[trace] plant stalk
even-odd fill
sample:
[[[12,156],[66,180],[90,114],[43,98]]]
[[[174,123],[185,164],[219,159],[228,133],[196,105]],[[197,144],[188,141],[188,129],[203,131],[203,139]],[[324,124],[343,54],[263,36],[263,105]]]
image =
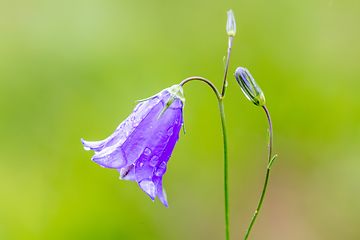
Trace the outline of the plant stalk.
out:
[[[228,185],[228,165],[227,144],[227,137],[226,126],[224,109],[223,102],[223,97],[221,97],[217,89],[213,83],[206,79],[201,77],[191,77],[182,81],[179,85],[182,86],[186,83],[190,81],[196,80],[201,81],[207,84],[211,87],[215,94],[217,98],[218,103],[221,122],[222,128],[223,139],[224,151],[224,181],[225,213],[225,230],[226,240],[230,240],[229,221],[229,206]],[[225,79],[224,84],[226,80],[226,76],[225,75]],[[224,90],[225,86],[223,86]]]
[[[229,36],[228,53],[227,58],[226,65],[224,73],[223,85],[222,88],[221,97],[222,99],[225,95],[225,93],[227,85],[227,74],[229,63],[230,56],[232,48],[233,40],[233,36]]]
[[[215,94],[217,98],[222,128],[223,139],[224,153],[224,193],[225,215],[225,230],[226,240],[230,240],[229,219],[229,205],[228,182],[228,166],[227,143],[227,136],[225,116],[223,101],[227,85],[227,74],[229,63],[230,56],[232,48],[233,36],[229,36],[228,52],[226,64],[224,72],[224,76],[221,95],[213,83],[206,79],[201,77],[192,77],[185,79],[178,85],[183,86],[187,82],[194,80],[198,80],[207,83],[211,87]]]
[[[251,230],[258,215],[262,205],[266,192],[268,184],[270,173],[270,168],[269,164],[271,160],[272,153],[273,137],[273,133],[271,119],[268,111],[265,105],[263,106],[262,106],[266,114],[269,126],[269,141],[268,145],[269,149],[268,156],[268,162],[265,180],[262,192],[258,205],[251,222],[249,226],[246,234],[244,240],[247,240]]]
[[[226,240],[230,240],[229,221],[229,204],[228,183],[228,165],[227,144],[227,135],[225,117],[223,102],[223,98],[222,98],[218,101],[219,105],[219,109],[221,121],[223,137],[224,155],[224,189],[225,209],[225,228]]]

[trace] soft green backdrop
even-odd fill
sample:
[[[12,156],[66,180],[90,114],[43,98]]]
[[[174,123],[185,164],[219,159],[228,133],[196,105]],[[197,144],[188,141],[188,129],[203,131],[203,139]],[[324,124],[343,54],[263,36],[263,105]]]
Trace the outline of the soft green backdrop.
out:
[[[243,95],[232,74],[238,66],[247,67],[264,91],[274,126],[274,152],[280,155],[274,163],[266,200],[249,239],[277,240],[360,239],[360,160],[359,155],[360,129],[359,90],[360,84],[360,0],[255,1],[155,0],[150,1],[98,0],[1,0],[0,6],[0,239],[182,239],[224,239],[222,135],[216,100],[209,87],[199,82],[187,83],[184,88],[186,97],[185,120],[188,134],[181,134],[164,178],[170,208],[166,208],[156,199],[154,203],[135,183],[118,180],[118,171],[102,168],[90,160],[92,153],[83,150],[80,139],[99,140],[107,137],[132,110],[136,100],[150,96],[190,76],[204,76],[220,87],[223,71],[222,60],[227,51],[226,13],[231,7],[235,14],[237,28],[229,70],[229,84],[225,103],[229,140],[229,171],[231,235],[233,239],[242,239],[258,201],[266,169],[266,134],[267,124],[264,112],[249,102]]]

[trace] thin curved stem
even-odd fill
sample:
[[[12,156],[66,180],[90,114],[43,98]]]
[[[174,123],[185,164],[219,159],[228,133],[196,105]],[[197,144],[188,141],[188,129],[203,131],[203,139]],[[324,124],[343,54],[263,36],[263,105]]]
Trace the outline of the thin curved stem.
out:
[[[229,62],[232,46],[233,40],[233,36],[229,36],[229,41],[228,52],[226,65],[224,75],[222,90],[221,94],[221,98],[223,98],[225,95],[226,88],[227,84],[226,85],[227,74]]]
[[[220,100],[220,95],[217,89],[214,84],[210,81],[204,78],[195,76],[196,77],[191,77],[187,78],[180,83],[179,85],[182,86],[186,83],[190,81],[196,80],[201,81],[206,83],[211,87],[214,92],[216,96],[218,101]]]
[[[270,172],[270,165],[272,153],[273,137],[273,133],[271,119],[268,111],[265,105],[264,104],[263,108],[266,114],[268,120],[269,128],[269,141],[268,164],[265,180],[262,192],[258,205],[251,222],[249,226],[246,234],[244,240],[248,239],[248,237],[255,221],[258,215],[262,205],[266,192],[267,189]]]
[[[182,81],[179,85],[182,86],[186,83],[190,81],[196,80],[204,82],[208,84],[213,90],[217,98],[219,109],[221,121],[223,137],[224,153],[224,186],[225,208],[225,228],[226,240],[230,240],[229,221],[229,206],[228,185],[228,169],[227,142],[227,137],[226,126],[224,109],[223,102],[223,98],[219,93],[217,89],[213,83],[206,79],[201,77],[191,77]]]
[[[272,123],[271,120],[270,115],[265,105],[264,104],[263,108],[266,114],[268,120],[269,128],[269,147],[268,160],[270,164],[272,153],[273,137]]]

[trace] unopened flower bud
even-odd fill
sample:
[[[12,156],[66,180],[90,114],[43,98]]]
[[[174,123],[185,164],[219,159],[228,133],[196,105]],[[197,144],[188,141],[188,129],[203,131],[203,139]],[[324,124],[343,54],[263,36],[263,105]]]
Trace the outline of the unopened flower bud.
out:
[[[238,67],[236,70],[234,75],[242,90],[246,97],[256,105],[259,106],[264,106],[265,104],[265,98],[263,93],[261,89],[255,81],[248,70],[246,68]]]
[[[227,21],[226,30],[229,36],[234,36],[236,32],[236,25],[233,11],[231,10],[230,9],[227,13]]]

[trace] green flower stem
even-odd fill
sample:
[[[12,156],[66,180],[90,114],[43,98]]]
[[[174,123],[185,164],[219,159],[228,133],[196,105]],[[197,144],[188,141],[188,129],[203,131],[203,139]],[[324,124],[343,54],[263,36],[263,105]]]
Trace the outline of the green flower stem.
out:
[[[266,192],[267,189],[270,172],[271,162],[272,158],[271,157],[272,153],[273,137],[273,133],[271,119],[268,111],[265,105],[263,106],[262,106],[266,114],[268,120],[269,128],[269,143],[268,145],[269,149],[268,158],[268,162],[265,180],[262,192],[258,205],[251,222],[249,226],[246,234],[244,240],[248,239],[248,237],[255,221],[258,215],[262,205]]]
[[[186,83],[190,81],[197,80],[204,82],[210,86],[214,92],[216,96],[218,101],[219,101],[220,97],[220,95],[217,89],[214,84],[210,81],[204,78],[196,76],[192,77],[190,77],[186,79],[185,79],[178,85],[182,86]]]
[[[198,80],[204,82],[210,86],[214,92],[217,98],[219,109],[221,121],[223,137],[224,151],[224,184],[225,206],[225,228],[226,240],[230,240],[229,223],[229,206],[228,185],[228,169],[227,148],[227,137],[226,126],[224,109],[223,102],[223,96],[220,95],[216,87],[208,80],[204,78],[200,77],[191,77],[182,81],[179,85],[182,86],[187,82],[195,80]],[[226,81],[226,72],[225,75],[225,79],[224,84]],[[223,92],[225,88],[225,84],[223,87]],[[229,54],[230,56],[230,52],[229,50]]]
[[[228,68],[229,62],[232,46],[233,40],[233,36],[229,36],[229,41],[228,52],[226,65],[224,74],[224,78],[223,83],[221,95],[222,99],[225,95],[225,93],[227,85],[226,81]]]
[[[229,36],[228,54],[227,57],[226,65],[224,73],[224,78],[222,88],[222,92],[220,98],[218,98],[219,109],[221,121],[223,135],[224,155],[224,190],[225,212],[225,226],[226,240],[230,240],[229,221],[229,204],[228,183],[228,168],[227,147],[227,136],[226,125],[224,108],[223,104],[223,100],[225,96],[225,93],[227,85],[227,74],[232,46],[233,40],[233,36]]]
[[[225,214],[225,226],[226,240],[230,240],[229,223],[229,204],[228,183],[228,166],[227,145],[227,136],[226,125],[224,109],[223,102],[223,98],[220,98],[220,100],[218,100],[221,120],[222,130],[223,135],[224,155],[224,184]]]

